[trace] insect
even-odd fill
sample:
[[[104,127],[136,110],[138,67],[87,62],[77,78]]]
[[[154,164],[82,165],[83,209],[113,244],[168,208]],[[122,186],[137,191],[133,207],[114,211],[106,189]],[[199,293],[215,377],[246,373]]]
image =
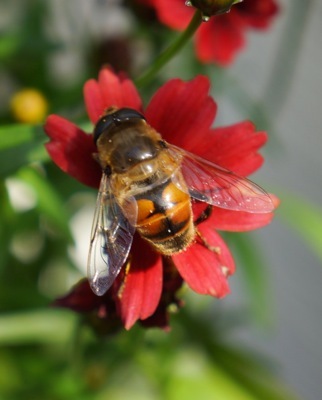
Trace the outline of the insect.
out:
[[[88,277],[93,291],[98,295],[103,295],[113,283],[127,259],[131,248],[134,233],[138,232],[143,239],[147,240],[156,251],[168,257],[185,250],[195,239],[197,232],[196,224],[193,220],[192,201],[198,201],[222,208],[253,213],[271,212],[274,208],[272,200],[264,190],[252,182],[236,175],[232,172],[166,142],[162,138],[146,121],[143,115],[137,111],[129,108],[109,108],[97,123],[93,135],[98,151],[94,156],[102,168],[102,174],[92,228],[88,261]]]

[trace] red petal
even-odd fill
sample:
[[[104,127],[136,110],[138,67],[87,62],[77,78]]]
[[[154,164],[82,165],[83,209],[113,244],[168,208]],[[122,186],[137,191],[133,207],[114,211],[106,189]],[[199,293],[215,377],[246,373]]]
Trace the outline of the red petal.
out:
[[[232,275],[235,271],[235,263],[231,253],[229,249],[224,241],[221,237],[216,231],[211,223],[207,223],[207,221],[198,226],[198,230],[206,240],[208,244],[217,248],[220,250],[217,256],[220,262],[220,266],[225,266],[226,268],[225,276]]]
[[[233,60],[237,51],[241,49],[244,45],[244,25],[241,21],[241,18],[233,10],[229,13],[211,18],[211,20],[201,26],[197,33],[196,52],[199,59],[203,62],[214,62],[224,66],[229,65]]]
[[[198,152],[198,145],[201,141],[205,140],[208,134],[216,113],[216,105],[213,99],[208,95],[210,84],[208,78],[203,76],[198,76],[187,83],[179,79],[174,79],[169,81],[158,90],[147,107],[145,115],[149,123],[168,141],[173,144],[191,151]]]
[[[94,125],[102,114],[105,108],[103,98],[97,80],[91,79],[85,83],[83,91],[84,91],[84,96],[87,112]]]
[[[142,104],[140,97],[132,81],[120,74],[118,75],[108,68],[103,68],[99,74],[98,81],[91,80],[86,83],[84,87],[84,94],[86,107],[92,122],[95,123],[108,107],[115,106],[120,108],[125,107],[129,107],[134,109],[141,110]]]
[[[249,230],[257,229],[269,224],[272,220],[275,214],[271,213],[256,214],[239,211],[233,211],[222,209],[224,208],[213,207],[211,215],[206,221],[215,228],[223,231],[240,232],[251,231]],[[270,196],[273,201],[275,208],[277,208],[279,204],[279,199],[271,193]]]
[[[86,134],[74,124],[63,118],[56,115],[50,115],[47,119],[44,129],[47,134],[52,140],[45,145],[48,152],[53,161],[65,172],[86,185],[98,188],[101,177],[101,169],[97,162],[95,162],[92,155],[96,152],[96,148],[93,142],[92,136]]]
[[[142,101],[138,92],[134,84],[131,80],[127,79],[123,79],[122,84],[123,100],[122,107],[128,107],[141,111],[142,109]]]
[[[154,0],[151,5],[155,7],[159,20],[166,25],[174,29],[181,30],[185,29],[193,16],[194,10],[193,8],[185,6],[184,1],[182,0],[171,0],[171,4],[169,4],[169,0]]]
[[[93,311],[99,307],[102,302],[102,298],[95,295],[91,289],[87,279],[83,279],[74,286],[67,295],[59,298],[54,301],[53,305],[59,307],[69,308],[77,312],[84,313]]]
[[[256,152],[267,142],[267,136],[265,132],[256,132],[254,124],[248,121],[244,121],[231,126],[213,129],[209,137],[208,142],[204,142],[199,145],[202,147],[199,154],[203,157],[242,176],[248,175],[258,169],[263,164],[263,157]]]
[[[208,294],[219,298],[224,296],[229,293],[229,288],[227,280],[227,275],[233,273],[235,269],[235,265],[230,252],[225,243],[215,231],[209,228],[207,224],[201,224],[198,228],[209,244],[217,249],[218,247],[218,252],[211,251],[203,245],[197,242],[190,246],[187,250],[172,257],[179,272],[188,285],[196,292],[202,294]]]
[[[270,223],[274,217],[274,213],[269,213],[257,214],[244,212],[232,211],[218,208],[214,206],[212,213],[210,217],[207,221],[215,228],[219,230],[240,232],[254,230],[262,227]]]
[[[98,78],[98,82],[101,92],[103,99],[104,104],[106,104],[105,108],[112,106],[116,106],[121,107],[123,98],[122,89],[122,83],[118,76],[108,69],[102,69],[99,74]]]
[[[159,303],[162,289],[162,259],[157,253],[153,251],[149,245],[139,237],[135,236],[134,242],[132,246],[131,255],[132,258],[129,271],[125,278],[125,281],[118,295],[118,305],[120,314],[126,329],[130,329],[138,319],[144,320],[154,313]]]
[[[245,3],[237,5],[234,10],[239,13],[248,25],[253,28],[260,29],[264,29],[268,27],[272,21],[273,18],[277,15],[279,11],[279,7],[274,0],[248,0]]]

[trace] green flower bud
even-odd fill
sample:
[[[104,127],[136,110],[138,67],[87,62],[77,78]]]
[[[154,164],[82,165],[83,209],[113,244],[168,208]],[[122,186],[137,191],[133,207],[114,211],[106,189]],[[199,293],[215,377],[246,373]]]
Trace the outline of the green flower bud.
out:
[[[231,7],[235,4],[242,2],[244,0],[187,0],[185,4],[188,6],[192,6],[199,9],[202,13],[203,19],[204,21],[208,21],[212,15],[217,15],[222,14],[230,11]]]

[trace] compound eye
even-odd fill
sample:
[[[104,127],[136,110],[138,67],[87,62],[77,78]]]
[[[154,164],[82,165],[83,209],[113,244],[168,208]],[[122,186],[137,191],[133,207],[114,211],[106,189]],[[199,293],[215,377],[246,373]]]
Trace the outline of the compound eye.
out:
[[[97,123],[94,130],[93,135],[94,143],[96,144],[97,141],[101,134],[112,126],[114,125],[113,113],[102,117],[100,119]]]
[[[98,140],[102,133],[116,126],[121,124],[121,123],[129,121],[133,119],[145,119],[143,115],[137,111],[133,109],[129,108],[123,108],[114,112],[107,114],[100,118],[95,127],[93,134],[94,143],[96,144]]]
[[[122,108],[112,114],[113,116],[113,118],[116,123],[126,121],[133,119],[143,119],[145,120],[144,116],[142,114],[135,110],[130,108]]]
[[[101,134],[111,128],[121,124],[122,122],[126,122],[132,119],[145,119],[143,115],[137,111],[130,108],[120,108],[120,109],[110,114],[105,115],[99,119],[95,127],[93,134],[94,143],[96,143]]]

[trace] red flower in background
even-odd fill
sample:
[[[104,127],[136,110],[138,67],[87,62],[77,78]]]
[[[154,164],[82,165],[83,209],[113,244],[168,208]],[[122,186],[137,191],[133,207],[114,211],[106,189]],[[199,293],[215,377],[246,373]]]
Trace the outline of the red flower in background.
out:
[[[222,297],[229,292],[227,277],[233,273],[235,268],[233,259],[228,248],[215,230],[246,231],[264,226],[270,222],[273,215],[264,211],[256,214],[226,210],[214,207],[210,217],[198,225],[198,230],[214,251],[205,247],[198,236],[195,241],[188,249],[169,258],[164,257],[152,249],[149,244],[136,234],[132,245],[129,261],[105,296],[97,297],[86,289],[86,299],[79,300],[77,289],[58,303],[80,311],[99,311],[101,316],[112,316],[114,321],[120,318],[127,330],[138,320],[145,320],[146,325],[167,327],[167,308],[170,303],[180,305],[175,295],[183,280],[197,293]],[[99,75],[98,81],[92,79],[85,84],[84,91],[86,107],[91,121],[95,124],[107,108],[114,106],[119,108],[130,107],[143,113],[148,123],[161,134],[166,141],[200,156],[244,176],[253,172],[261,166],[263,159],[258,150],[266,141],[266,134],[262,132],[257,133],[251,122],[242,122],[229,127],[211,129],[216,113],[216,104],[208,94],[210,84],[206,77],[200,76],[188,82],[177,79],[170,80],[157,91],[146,108],[144,109],[139,95],[132,81],[121,75],[117,75],[108,69],[103,69]],[[51,140],[46,146],[53,161],[65,172],[87,185],[98,188],[102,172],[100,167],[91,155],[96,152],[92,136],[87,134],[71,122],[56,115],[50,115],[44,128]],[[200,210],[205,208],[204,203],[197,203],[192,207],[196,218],[200,215]]]
[[[222,66],[226,66],[233,62],[236,55],[245,45],[247,31],[253,29],[262,30],[268,28],[274,18],[278,12],[278,4],[273,0],[244,0],[243,2],[233,5],[229,13],[219,15],[211,18],[207,23],[203,23],[196,33],[195,41],[196,53],[198,58],[201,62],[208,63],[213,62]],[[171,28],[178,30],[184,30],[189,23],[195,10],[191,7],[187,7],[184,0],[149,0],[147,4],[155,8],[160,21]]]

